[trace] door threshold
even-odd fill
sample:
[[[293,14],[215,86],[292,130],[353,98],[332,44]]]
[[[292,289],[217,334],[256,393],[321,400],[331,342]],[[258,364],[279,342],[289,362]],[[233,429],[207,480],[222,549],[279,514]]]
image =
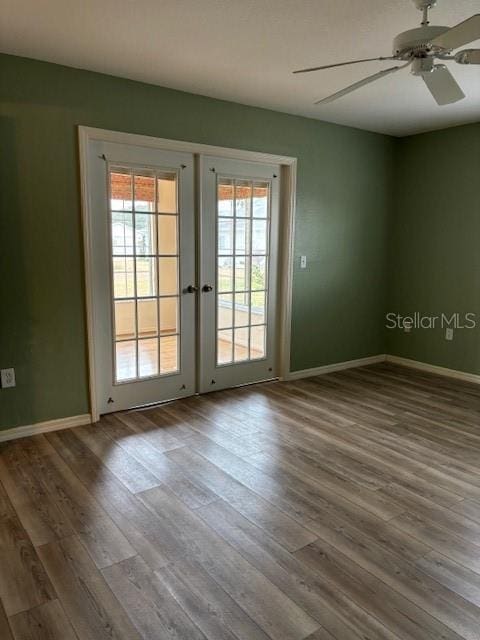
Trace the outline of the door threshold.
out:
[[[209,391],[204,393],[196,392],[189,396],[184,396],[137,406],[115,412],[116,413],[125,413],[133,411],[145,411],[153,409],[187,398],[198,397],[216,392],[226,391],[239,388],[275,382],[279,382],[279,377],[268,378],[268,379],[244,383],[221,389]]]

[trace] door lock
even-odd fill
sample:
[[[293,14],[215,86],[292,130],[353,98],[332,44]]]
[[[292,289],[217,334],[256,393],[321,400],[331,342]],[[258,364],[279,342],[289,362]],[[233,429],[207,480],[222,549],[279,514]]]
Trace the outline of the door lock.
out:
[[[213,290],[213,286],[208,284],[206,284],[202,287],[202,291],[205,292],[211,292]]]

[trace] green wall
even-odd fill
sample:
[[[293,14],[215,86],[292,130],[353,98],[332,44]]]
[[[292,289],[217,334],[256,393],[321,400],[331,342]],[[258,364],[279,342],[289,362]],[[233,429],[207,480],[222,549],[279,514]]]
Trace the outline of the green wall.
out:
[[[300,271],[295,260],[291,361],[293,371],[376,354],[384,352],[383,317],[386,300],[386,242],[391,204],[394,150],[392,138],[308,119],[212,99],[117,78],[16,57],[0,55],[0,119],[1,133],[0,220],[1,302],[0,368],[14,366],[17,374],[17,388],[0,390],[0,429],[88,412],[86,340],[76,125],[83,125],[299,157],[295,256],[308,255],[308,270]]]
[[[0,301],[0,368],[15,366],[18,387],[0,391],[0,429],[88,412],[86,340],[76,125],[83,125],[298,157],[299,161],[291,360],[293,371],[387,352],[416,360],[473,373],[480,373],[480,328],[455,332],[454,342],[447,342],[443,330],[384,331],[384,311],[410,315],[416,311],[428,315],[474,312],[480,317],[480,123],[399,139],[284,114],[12,56],[0,55]],[[298,255],[308,256],[308,268],[300,271]]]
[[[446,341],[444,331],[439,327],[435,330],[416,330],[409,334],[399,331],[387,331],[387,351],[391,354],[476,374],[480,374],[480,123],[400,139],[396,142],[394,215],[391,226],[389,271],[389,311],[409,315],[416,311],[428,315],[477,313],[478,327],[474,330],[457,331],[453,342]]]

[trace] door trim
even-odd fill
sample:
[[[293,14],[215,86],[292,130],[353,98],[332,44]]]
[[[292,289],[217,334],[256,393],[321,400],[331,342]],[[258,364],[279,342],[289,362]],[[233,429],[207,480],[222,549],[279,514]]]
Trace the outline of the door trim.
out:
[[[281,379],[286,379],[290,372],[291,323],[292,311],[292,292],[296,198],[297,158],[183,141],[172,140],[136,134],[106,130],[79,125],[78,131],[81,196],[81,209],[83,233],[86,311],[90,408],[93,423],[99,418],[96,390],[94,323],[94,305],[92,279],[92,238],[91,223],[93,213],[90,206],[90,190],[88,182],[88,145],[93,141],[113,142],[159,149],[166,151],[181,151],[194,154],[197,167],[203,155],[216,156],[239,160],[281,165],[280,226],[280,250],[279,263],[282,267],[279,276],[279,305],[282,312],[278,334],[279,373]]]

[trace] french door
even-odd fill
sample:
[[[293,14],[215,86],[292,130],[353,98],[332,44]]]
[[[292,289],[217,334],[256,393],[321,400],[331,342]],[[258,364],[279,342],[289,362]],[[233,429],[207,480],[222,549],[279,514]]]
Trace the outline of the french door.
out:
[[[89,147],[90,234],[92,250],[91,261],[92,277],[95,387],[98,413],[105,413],[166,400],[195,393],[195,297],[188,287],[195,282],[194,159],[191,154],[167,152],[141,147],[95,141]]]
[[[95,141],[90,144],[88,163],[90,261],[93,306],[94,384],[98,414],[106,413],[276,377],[276,322],[279,167],[189,154],[110,142]],[[194,204],[201,201],[200,215],[196,217]],[[195,183],[195,163],[202,166]]]
[[[202,160],[202,198],[200,271],[202,286],[200,312],[200,364],[199,391],[205,392],[276,377],[277,303],[279,183],[280,167],[205,156]]]

